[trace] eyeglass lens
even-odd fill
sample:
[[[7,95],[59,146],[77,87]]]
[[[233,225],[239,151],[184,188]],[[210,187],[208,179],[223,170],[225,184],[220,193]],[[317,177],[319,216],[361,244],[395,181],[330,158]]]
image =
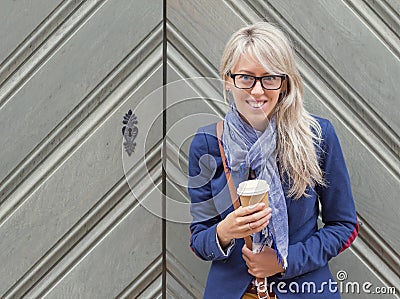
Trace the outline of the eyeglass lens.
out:
[[[282,77],[278,76],[270,75],[269,76],[265,76],[261,78],[261,84],[263,88],[268,89],[278,89],[281,85],[282,81]],[[248,75],[242,75],[238,74],[240,75],[235,76],[235,83],[238,88],[250,88],[254,86],[256,78],[252,76]]]

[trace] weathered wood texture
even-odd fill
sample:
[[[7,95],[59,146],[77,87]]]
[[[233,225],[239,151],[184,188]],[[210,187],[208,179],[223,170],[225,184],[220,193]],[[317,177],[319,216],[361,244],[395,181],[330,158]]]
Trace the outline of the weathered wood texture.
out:
[[[0,135],[3,145],[0,155],[0,298],[160,298],[162,291],[161,203],[162,159],[162,1],[100,0],[76,1],[0,1]],[[400,0],[369,0],[317,1],[305,0],[199,1],[167,0],[167,78],[170,83],[183,78],[207,77],[218,78],[218,67],[223,48],[232,32],[247,23],[266,20],[277,24],[287,32],[293,42],[297,61],[306,85],[306,105],[311,112],[329,118],[336,128],[348,165],[358,212],[362,225],[359,238],[351,248],[330,263],[333,271],[346,270],[350,281],[369,281],[375,286],[400,286],[400,279],[398,211],[400,185],[398,96],[400,71]],[[167,87],[167,116],[166,161],[167,177],[166,298],[201,298],[209,265],[195,257],[189,248],[189,200],[186,188],[188,147],[197,127],[221,119],[227,108],[221,97],[222,86],[214,80],[193,79]],[[132,108],[138,118],[137,148],[130,158],[122,149],[122,116]],[[369,298],[366,294],[343,294],[343,298]],[[387,294],[384,298],[400,298]]]
[[[1,25],[0,32],[0,133],[3,145],[0,155],[0,264],[0,298],[81,298],[126,298],[149,294],[148,287],[161,291],[155,283],[161,275],[161,218],[151,213],[140,203],[143,199],[161,206],[161,195],[157,187],[161,181],[160,145],[162,133],[159,121],[149,137],[143,134],[162,109],[162,98],[150,104],[148,110],[143,104],[137,112],[139,132],[135,153],[129,158],[122,150],[123,138],[121,132],[123,116],[130,109],[134,109],[149,93],[162,85],[162,3],[158,1],[105,1],[101,0],[79,1],[1,1],[0,6]],[[152,180],[146,175],[150,166]]]
[[[168,2],[169,65],[171,70],[168,76],[169,82],[183,78],[202,76],[218,77],[219,62],[225,44],[231,33],[245,24],[265,20],[276,24],[285,30],[294,44],[296,59],[306,85],[306,105],[309,111],[331,120],[340,139],[349,170],[359,218],[362,223],[360,235],[350,250],[330,262],[334,276],[340,269],[348,272],[348,281],[369,281],[375,286],[400,286],[399,256],[400,246],[398,224],[400,214],[398,208],[400,187],[399,138],[399,86],[397,82],[400,74],[399,1],[360,1],[356,0],[336,1],[281,0],[271,1],[201,1],[195,2],[174,0]],[[212,116],[216,119],[223,116],[224,108],[217,101],[193,101],[193,105],[184,111],[170,109],[168,128],[179,128],[173,124],[182,122],[182,115],[193,114],[193,124],[188,123],[180,132],[172,131],[174,136],[186,135],[188,139],[182,146],[182,156],[187,155],[187,147],[200,122],[206,124],[211,122]],[[182,287],[193,280],[204,286],[208,267],[196,268],[196,263],[207,263],[196,260],[181,233],[170,234],[167,240],[168,249],[192,274],[189,279],[181,283]],[[343,293],[342,298],[368,298],[367,294],[347,294]],[[201,83],[195,89],[204,90],[205,96],[212,87]],[[169,224],[169,231],[182,231],[181,224]],[[385,298],[399,298],[394,295],[385,295]],[[178,144],[184,137],[174,138]],[[170,193],[178,197],[171,186]],[[190,232],[183,232],[188,239]],[[174,167],[170,172],[179,171]],[[193,261],[187,256],[193,256]]]

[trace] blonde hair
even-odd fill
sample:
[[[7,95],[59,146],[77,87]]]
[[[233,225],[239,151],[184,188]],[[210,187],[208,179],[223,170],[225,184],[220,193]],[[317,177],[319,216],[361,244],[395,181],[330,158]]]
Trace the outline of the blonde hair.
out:
[[[225,81],[228,73],[235,66],[242,55],[250,55],[257,58],[266,71],[272,74],[287,74],[286,82],[282,89],[287,91],[282,93],[274,111],[276,118],[278,136],[277,151],[281,175],[284,179],[286,173],[289,180],[290,189],[288,195],[298,200],[303,195],[308,195],[306,191],[308,186],[314,187],[316,184],[325,185],[322,171],[319,165],[315,149],[321,141],[321,128],[319,124],[305,109],[303,104],[304,90],[302,79],[295,63],[290,42],[282,31],[270,23],[260,22],[240,29],[232,35],[225,48],[220,65],[220,76]],[[226,100],[226,93],[224,89],[224,96]]]

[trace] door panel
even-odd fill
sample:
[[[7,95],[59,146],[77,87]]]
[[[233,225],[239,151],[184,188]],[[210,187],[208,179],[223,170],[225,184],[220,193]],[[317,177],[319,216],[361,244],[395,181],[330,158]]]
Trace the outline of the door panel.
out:
[[[400,216],[397,207],[399,186],[399,150],[398,85],[395,78],[400,69],[398,53],[399,39],[395,29],[399,20],[391,17],[398,14],[394,7],[399,5],[398,1],[305,1],[204,1],[200,2],[168,1],[169,55],[170,66],[176,71],[168,74],[169,82],[183,78],[192,78],[198,76],[210,76],[218,78],[218,68],[223,49],[231,33],[245,24],[265,20],[278,24],[289,36],[295,46],[295,56],[306,85],[305,103],[309,111],[332,121],[340,140],[349,170],[359,218],[362,224],[360,235],[352,247],[331,261],[330,265],[334,276],[345,270],[348,276],[346,281],[337,280],[342,290],[342,298],[365,298],[366,294],[351,294],[345,291],[346,282],[371,282],[373,286],[400,286],[399,260],[398,256],[400,236],[395,224]],[[199,125],[196,114],[214,115],[217,120],[224,115],[224,106],[214,107],[215,102],[206,100],[201,104],[197,101],[177,113],[171,112],[168,129],[181,120],[181,116],[192,114],[195,122],[180,133],[188,137],[188,143]],[[183,242],[181,233],[174,234],[170,233],[167,239],[170,253],[184,265],[195,263],[210,263],[199,261],[187,247],[187,243]],[[198,270],[187,265],[186,270],[191,271],[190,279],[182,279],[181,285],[186,285],[194,280],[203,286],[208,267]],[[168,223],[169,231],[180,231],[180,224]],[[182,159],[187,156],[187,148],[182,146]],[[171,196],[179,196],[170,189]],[[197,262],[188,262],[191,256]],[[370,21],[370,25],[365,22],[366,16]],[[388,294],[386,298],[398,298]],[[212,122],[204,119],[204,123]]]
[[[160,122],[155,122],[158,129],[145,136],[146,128],[155,123],[153,116],[162,112],[162,98],[146,107],[142,100],[162,84],[162,14],[162,3],[158,1],[64,1],[52,12],[57,3],[53,1],[37,1],[35,8],[30,1],[3,1],[0,5],[0,13],[13,12],[9,24],[16,27],[13,39],[2,39],[1,54],[1,66],[10,65],[11,71],[3,69],[0,90],[0,133],[4,146],[1,152],[0,197],[0,262],[0,298],[78,298],[126,298],[149,294],[161,294],[161,288],[157,284],[161,278],[161,218],[146,208],[145,202],[152,202],[160,211],[161,199],[159,188],[161,180],[160,146],[162,134]],[[129,109],[134,110],[141,105],[136,111],[139,133],[136,139],[137,147],[130,157],[123,151],[122,120]],[[20,51],[13,51],[20,44]],[[31,41],[34,49],[29,50]]]

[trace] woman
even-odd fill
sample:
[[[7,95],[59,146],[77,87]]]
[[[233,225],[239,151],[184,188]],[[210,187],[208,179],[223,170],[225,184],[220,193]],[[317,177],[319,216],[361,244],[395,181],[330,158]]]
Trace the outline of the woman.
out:
[[[224,119],[222,141],[225,157],[221,158],[215,124],[200,128],[192,141],[189,156],[189,190],[192,216],[190,245],[196,256],[212,262],[203,298],[258,298],[254,287],[255,277],[268,277],[269,288],[279,298],[341,298],[327,262],[350,245],[358,233],[358,224],[347,171],[338,139],[332,126],[328,120],[310,115],[303,107],[303,86],[301,77],[296,67],[289,42],[280,29],[268,23],[258,23],[243,28],[234,33],[227,44],[221,61],[220,74],[225,83],[224,97],[231,101],[231,107]],[[222,159],[225,159],[236,189],[241,181],[254,178],[265,179],[270,185],[270,208],[260,203],[252,207],[233,209]],[[273,248],[266,246],[260,253],[254,253],[245,246],[243,238],[251,234],[256,236],[267,229],[273,233]],[[324,226],[318,230],[319,202]]]

